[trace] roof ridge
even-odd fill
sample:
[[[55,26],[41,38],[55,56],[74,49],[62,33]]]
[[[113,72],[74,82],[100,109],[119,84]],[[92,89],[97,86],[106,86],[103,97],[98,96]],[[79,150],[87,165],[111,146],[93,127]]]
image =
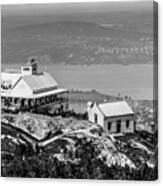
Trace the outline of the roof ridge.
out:
[[[120,103],[124,102],[127,103],[127,102],[123,100],[124,101],[118,101],[106,102],[98,103],[101,104],[107,104]]]
[[[12,88],[13,90],[18,83],[19,83],[22,78],[22,76],[20,76],[17,81],[13,84]]]

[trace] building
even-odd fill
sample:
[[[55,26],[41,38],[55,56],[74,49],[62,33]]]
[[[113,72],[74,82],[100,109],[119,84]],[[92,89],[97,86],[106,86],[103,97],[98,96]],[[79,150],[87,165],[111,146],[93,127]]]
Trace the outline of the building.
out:
[[[23,65],[19,71],[7,70],[1,73],[1,105],[2,109],[13,110],[13,111],[24,110],[32,111],[36,110],[37,111],[42,108],[53,107],[54,112],[59,113],[57,112],[66,111],[68,108],[68,91],[64,89],[58,88],[58,84],[57,83],[48,72],[38,72],[38,68],[37,65],[38,61],[37,58],[29,58],[27,64]]]
[[[118,102],[106,103],[102,103],[100,104],[88,102],[87,106],[88,118],[90,122],[96,123],[102,126],[107,132],[112,133],[133,133],[135,129],[134,113],[127,103],[124,101],[120,101]]]

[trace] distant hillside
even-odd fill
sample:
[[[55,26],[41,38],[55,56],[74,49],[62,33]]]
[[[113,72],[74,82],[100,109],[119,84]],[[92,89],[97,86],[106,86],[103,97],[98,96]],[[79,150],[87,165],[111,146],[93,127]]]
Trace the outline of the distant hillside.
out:
[[[14,28],[10,28],[8,31],[9,36],[10,34],[17,35],[22,34],[30,36],[36,36],[37,34],[44,35],[44,34],[49,35],[54,35],[77,36],[89,36],[112,37],[113,39],[117,38],[127,38],[133,40],[138,39],[144,35],[145,31],[139,30],[139,28],[130,28],[131,30],[125,26],[127,26],[128,25],[118,24],[98,24],[91,22],[70,21],[60,21],[62,22],[42,23],[33,25],[29,25],[21,26]],[[7,35],[5,32],[3,36]],[[151,32],[149,32],[145,34],[149,34]],[[3,28],[2,26],[2,30],[3,32]],[[133,29],[135,29],[134,31],[133,33]]]
[[[99,24],[91,22],[79,21],[58,21],[51,23],[43,23],[31,25],[23,25],[16,27],[7,28],[5,25],[5,20],[2,19],[2,63],[22,63],[28,56],[35,55],[45,55],[49,58],[48,63],[63,63],[72,65],[81,64],[110,64],[114,63],[119,64],[126,64],[124,65],[135,63],[141,64],[144,63],[151,63],[153,60],[153,43],[152,39],[153,35],[147,28],[150,26],[146,23],[143,31],[140,27],[139,23],[135,23],[139,26],[134,26],[134,22],[123,24]]]
[[[123,100],[123,98],[121,97],[119,97],[111,95],[103,94],[95,90],[89,91],[81,91],[73,90],[69,92],[69,101],[72,102],[82,103],[86,104],[88,101],[97,102],[104,102],[102,101],[106,100],[110,102],[114,101]]]

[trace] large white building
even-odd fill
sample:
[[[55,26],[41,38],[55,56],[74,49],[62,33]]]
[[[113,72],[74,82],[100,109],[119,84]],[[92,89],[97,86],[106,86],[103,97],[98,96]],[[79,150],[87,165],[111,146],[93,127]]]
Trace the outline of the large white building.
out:
[[[101,125],[107,132],[112,133],[133,133],[135,130],[135,118],[134,113],[127,103],[124,101],[117,101],[119,102],[105,103],[99,103],[101,104],[93,103],[89,102],[87,106],[88,118],[88,120],[94,123]]]
[[[1,105],[2,109],[15,110],[38,110],[42,108],[49,107],[53,106],[54,111],[57,113],[62,111],[66,111],[68,108],[68,91],[64,89],[58,88],[58,84],[57,83],[48,72],[38,72],[37,63],[37,58],[29,58],[27,64],[23,65],[18,73],[18,71],[11,71],[13,70],[1,72]]]

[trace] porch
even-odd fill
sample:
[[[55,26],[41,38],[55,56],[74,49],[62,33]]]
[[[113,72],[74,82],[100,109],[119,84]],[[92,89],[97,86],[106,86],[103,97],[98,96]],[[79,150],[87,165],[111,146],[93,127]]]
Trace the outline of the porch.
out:
[[[65,104],[68,105],[68,91],[63,91],[65,92],[61,92],[49,94],[37,94],[32,97],[14,97],[9,95],[7,96],[2,95],[1,98],[1,105],[2,109],[15,110],[36,110],[43,107],[49,107],[53,105],[60,107],[61,105]],[[64,110],[64,107],[62,106],[63,108]]]

